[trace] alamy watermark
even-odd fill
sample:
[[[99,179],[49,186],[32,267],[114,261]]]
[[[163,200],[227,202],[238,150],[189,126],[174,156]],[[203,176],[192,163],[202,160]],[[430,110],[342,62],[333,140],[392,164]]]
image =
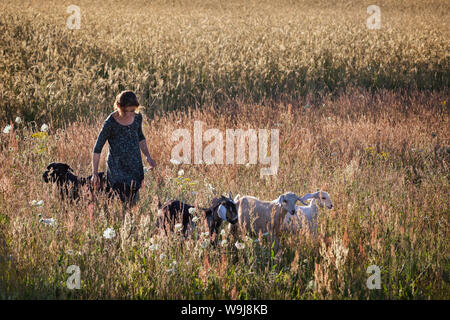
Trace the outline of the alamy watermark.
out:
[[[269,130],[265,129],[250,129],[246,130],[238,129],[226,129],[225,134],[225,140],[222,132],[216,128],[208,129],[203,133],[203,121],[194,121],[193,138],[193,158],[192,160],[191,148],[192,144],[191,133],[188,129],[178,128],[172,133],[171,142],[179,142],[171,149],[171,161],[178,163],[191,164],[235,164],[246,164],[246,153],[247,145],[246,141],[248,141],[248,164],[256,164],[259,158],[259,163],[270,166],[265,168],[261,168],[260,173],[261,178],[267,175],[276,175],[278,170],[279,162],[279,129],[270,129],[270,156],[267,155],[268,151],[268,140]],[[210,143],[203,148],[203,142],[210,142]],[[224,142],[225,144],[225,153],[224,150]],[[235,150],[235,143],[237,146]]]
[[[81,28],[81,8],[75,5],[71,5],[67,7],[66,12],[70,14],[72,14],[67,18],[66,23],[67,28],[72,30]]]
[[[366,284],[367,288],[371,290],[376,289],[381,289],[381,271],[379,267],[375,265],[371,265],[367,268],[366,272],[367,274],[371,274],[367,279]]]
[[[367,7],[367,13],[370,14],[370,15],[366,22],[366,25],[369,30],[380,29],[381,27],[381,10],[379,6],[375,5],[371,5]]]
[[[71,274],[68,278],[66,282],[67,288],[71,290],[76,289],[80,289],[81,285],[81,275],[80,268],[75,265],[71,265],[67,268],[66,273]]]

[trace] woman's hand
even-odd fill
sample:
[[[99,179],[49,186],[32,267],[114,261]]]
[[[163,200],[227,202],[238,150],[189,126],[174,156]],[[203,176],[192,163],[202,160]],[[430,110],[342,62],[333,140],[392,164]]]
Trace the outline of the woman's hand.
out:
[[[94,187],[94,190],[97,191],[100,189],[100,181],[99,177],[97,173],[95,173],[92,175],[91,182]]]
[[[148,158],[146,158],[149,165],[148,169],[150,170],[154,169],[154,168],[156,165],[155,161],[149,156],[146,157]]]

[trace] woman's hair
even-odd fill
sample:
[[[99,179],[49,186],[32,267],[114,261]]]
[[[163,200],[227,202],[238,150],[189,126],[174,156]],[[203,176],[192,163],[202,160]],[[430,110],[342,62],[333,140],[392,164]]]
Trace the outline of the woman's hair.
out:
[[[121,111],[120,108],[123,108],[131,106],[135,106],[137,107],[135,111],[136,114],[137,112],[138,114],[140,105],[136,96],[134,92],[129,90],[125,90],[116,96],[116,99],[114,105],[114,109],[119,109],[119,113]]]

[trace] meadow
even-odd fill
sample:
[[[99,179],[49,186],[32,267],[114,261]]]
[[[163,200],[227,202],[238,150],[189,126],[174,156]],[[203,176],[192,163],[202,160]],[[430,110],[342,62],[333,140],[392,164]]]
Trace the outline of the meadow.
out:
[[[449,255],[449,160],[450,156],[449,117],[449,4],[444,1],[381,1],[381,30],[367,30],[367,4],[353,1],[281,1],[277,2],[211,1],[136,1],[131,4],[118,0],[107,6],[99,1],[77,1],[81,11],[81,30],[71,30],[66,27],[68,1],[2,1],[0,21],[0,208],[0,299],[449,299],[450,268]],[[154,225],[156,210],[155,201],[176,198],[206,206],[213,197],[223,193],[247,194],[271,201],[287,190],[302,195],[320,188],[329,192],[335,208],[320,211],[317,238],[305,230],[282,236],[280,251],[272,250],[269,236],[240,234],[237,245],[226,231],[219,235],[220,245],[212,249],[200,228],[193,239],[184,240],[178,232],[166,238],[157,234]],[[42,173],[51,161],[68,162],[78,175],[90,175],[92,150],[103,121],[112,110],[114,98],[123,89],[134,89],[144,107],[144,134],[157,168],[147,174],[138,207],[122,219],[120,203],[101,198],[93,204],[86,193],[78,204],[59,200],[58,189],[42,181]],[[203,120],[205,129],[272,128],[280,129],[280,162],[277,175],[260,179],[260,165],[176,165],[170,162],[172,131],[182,127],[192,131],[195,120]],[[367,268],[373,264],[381,268],[381,289],[367,289]],[[72,265],[80,267],[81,289],[69,289],[67,268]],[[100,170],[104,170],[107,146],[103,148]],[[110,227],[116,235],[108,240],[103,233]],[[42,218],[54,218],[52,225],[40,222]]]

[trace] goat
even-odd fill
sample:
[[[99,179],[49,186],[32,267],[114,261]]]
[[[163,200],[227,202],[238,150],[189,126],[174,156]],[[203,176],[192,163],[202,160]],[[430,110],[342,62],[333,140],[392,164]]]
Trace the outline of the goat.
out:
[[[330,197],[328,193],[324,191],[319,190],[314,193],[308,193],[301,198],[304,200],[312,199],[308,206],[296,206],[296,210],[295,215],[291,216],[286,216],[283,224],[283,228],[288,230],[295,231],[302,228],[302,222],[300,217],[305,217],[307,223],[310,231],[312,231],[315,235],[317,232],[317,228],[318,206],[322,208],[332,209],[333,207]],[[289,226],[290,219],[295,217],[296,221]]]
[[[52,162],[47,166],[46,170],[42,175],[44,182],[49,183],[56,183],[59,188],[61,197],[63,199],[67,197],[72,200],[78,200],[80,196],[79,190],[80,186],[88,185],[92,193],[93,189],[90,183],[92,176],[84,177],[79,177],[73,174],[73,170],[68,164],[64,163]],[[110,193],[111,189],[108,183],[104,172],[99,172],[100,186],[100,190],[105,192]]]
[[[294,192],[288,192],[281,195],[276,199],[272,201],[263,201],[251,196],[246,196],[240,197],[239,195],[234,199],[238,208],[238,213],[239,225],[230,226],[230,230],[233,235],[236,236],[238,229],[241,228],[245,231],[253,231],[255,234],[273,232],[275,236],[275,241],[277,242],[276,237],[279,233],[281,229],[282,223],[286,215],[293,215],[295,212],[295,206],[297,201],[299,201],[306,205],[302,198],[298,197]]]
[[[180,215],[181,213],[182,233],[186,238],[188,230],[196,225],[192,222],[193,216],[189,211],[189,209],[194,208],[204,211],[210,235],[211,237],[215,232],[216,236],[219,228],[224,220],[232,224],[237,223],[238,215],[235,202],[233,201],[230,193],[229,197],[222,196],[218,198],[213,199],[209,208],[205,208],[195,207],[178,200],[169,200],[162,205],[158,202],[158,214],[155,226],[158,228],[163,228],[166,234],[168,228],[172,233],[174,230],[175,223],[180,220]]]

